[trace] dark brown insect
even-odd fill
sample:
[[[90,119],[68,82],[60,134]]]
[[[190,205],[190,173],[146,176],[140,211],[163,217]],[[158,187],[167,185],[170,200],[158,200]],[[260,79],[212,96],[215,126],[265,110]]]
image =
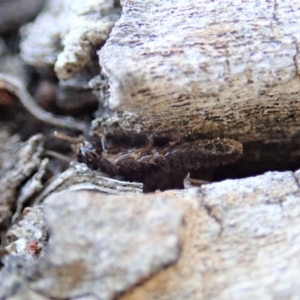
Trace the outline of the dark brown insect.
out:
[[[78,161],[86,164],[89,168],[103,172],[113,177],[121,178],[127,180],[144,182],[144,186],[147,181],[155,181],[154,187],[146,188],[146,191],[158,188],[164,189],[182,186],[182,181],[188,172],[199,169],[215,167],[235,162],[242,154],[242,144],[233,139],[216,139],[199,140],[191,142],[178,141],[176,142],[170,142],[164,146],[154,146],[150,143],[146,146],[137,149],[133,149],[112,153],[112,150],[104,151],[101,142],[96,140],[76,139],[68,139],[75,144],[74,150],[77,156]],[[169,183],[160,182],[167,177],[170,178]],[[59,137],[64,138],[62,135],[56,134]]]
[[[138,180],[152,172],[167,172],[181,170],[185,172],[198,169],[210,167],[214,167],[236,161],[242,153],[242,148],[240,143],[230,140],[221,140],[203,140],[194,142],[170,144],[164,147],[148,147],[137,149],[131,149],[124,154],[123,152],[113,156],[101,151],[90,142],[85,143],[84,145],[79,147],[78,160],[85,163],[94,169],[98,169],[111,175],[117,175],[125,177],[132,177],[132,179]]]

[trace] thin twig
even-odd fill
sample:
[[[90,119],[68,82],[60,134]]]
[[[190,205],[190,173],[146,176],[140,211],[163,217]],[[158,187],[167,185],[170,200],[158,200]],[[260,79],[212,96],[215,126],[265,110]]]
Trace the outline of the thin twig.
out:
[[[57,116],[45,111],[39,106],[38,106],[33,97],[29,94],[24,85],[18,78],[11,76],[0,74],[0,81],[3,81],[5,84],[7,89],[11,92],[16,95],[25,108],[35,117],[39,120],[46,123],[59,127],[73,129],[83,132],[86,130],[86,124],[83,122],[74,119],[70,117]]]

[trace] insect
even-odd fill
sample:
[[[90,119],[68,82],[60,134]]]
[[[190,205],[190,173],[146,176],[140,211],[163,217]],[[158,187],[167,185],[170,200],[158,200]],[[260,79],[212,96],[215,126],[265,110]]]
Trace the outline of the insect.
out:
[[[89,168],[103,172],[110,176],[132,181],[139,181],[145,183],[150,180],[159,181],[161,177],[165,177],[180,178],[178,182],[183,181],[183,179],[189,171],[205,168],[215,167],[235,162],[241,156],[243,151],[242,144],[236,141],[228,139],[215,139],[197,140],[192,142],[188,142],[179,140],[175,142],[167,142],[167,144],[162,146],[154,146],[150,143],[142,147],[123,150],[116,149],[105,151],[100,141],[89,139],[73,139],[56,133],[57,137],[67,139],[74,144],[73,149],[77,156],[78,161],[86,164]],[[172,183],[168,184],[173,188]],[[175,183],[175,188],[179,185]]]

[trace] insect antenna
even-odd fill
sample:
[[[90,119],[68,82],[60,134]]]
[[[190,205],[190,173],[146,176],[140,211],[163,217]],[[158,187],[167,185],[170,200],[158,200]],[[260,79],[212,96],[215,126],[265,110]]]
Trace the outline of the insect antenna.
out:
[[[65,155],[52,150],[45,150],[43,153],[44,156],[49,156],[60,160],[65,161],[69,163],[74,160],[72,160],[72,159]]]
[[[43,155],[47,157],[48,156],[61,160],[67,162],[71,162],[72,160],[71,158],[65,155],[55,151],[51,150],[45,150],[43,153]],[[59,132],[55,131],[54,134],[55,137],[60,139],[65,140],[72,144],[78,144],[84,140],[83,137],[76,138],[68,136]],[[71,147],[72,149],[72,146]]]
[[[77,144],[83,142],[85,140],[84,137],[80,136],[82,137],[76,137],[78,138],[68,136],[68,135],[63,134],[56,131],[55,130],[54,135],[55,137],[60,139],[65,140],[73,144]]]

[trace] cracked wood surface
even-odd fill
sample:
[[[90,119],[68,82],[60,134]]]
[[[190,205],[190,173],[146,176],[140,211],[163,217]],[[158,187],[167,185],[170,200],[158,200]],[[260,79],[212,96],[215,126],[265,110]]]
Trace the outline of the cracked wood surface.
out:
[[[206,185],[199,189],[181,192],[192,205],[193,209],[187,211],[185,219],[186,223],[181,255],[176,264],[162,270],[156,275],[121,297],[122,300],[136,300],[140,299],[151,300],[170,299],[174,300],[189,299],[220,299],[224,300],[243,299],[299,299],[300,251],[300,210],[299,171],[294,174],[290,172],[280,173],[267,173],[261,176],[235,181],[230,180],[218,183]]]
[[[300,280],[300,191],[299,187],[300,171],[296,172],[270,172],[260,176],[245,179],[225,181],[179,191],[169,191],[161,193],[111,196],[91,191],[63,192],[51,195],[42,206],[43,218],[50,233],[48,244],[42,250],[42,257],[29,261],[25,246],[24,252],[9,256],[0,275],[0,295],[6,299],[87,299],[152,300],[215,299],[219,300],[258,299],[299,299]],[[29,214],[24,217],[23,224],[29,223],[22,232],[22,225],[17,231],[17,240],[12,244],[21,246],[27,238],[25,229],[35,227],[40,232],[39,222],[28,218]],[[38,245],[44,242],[37,240]],[[15,298],[8,298],[13,294]]]
[[[244,143],[251,142],[298,142],[300,125],[299,92],[299,75],[300,5],[298,1],[232,1],[183,0],[169,1],[158,0],[152,1],[134,1],[122,0],[122,16],[116,23],[108,40],[100,52],[100,62],[109,79],[111,92],[108,104],[111,108],[123,111],[129,111],[140,115],[140,119],[129,121],[127,117],[119,120],[121,129],[147,133],[162,125],[161,131],[175,131],[180,134],[193,133],[208,137],[229,137]]]

